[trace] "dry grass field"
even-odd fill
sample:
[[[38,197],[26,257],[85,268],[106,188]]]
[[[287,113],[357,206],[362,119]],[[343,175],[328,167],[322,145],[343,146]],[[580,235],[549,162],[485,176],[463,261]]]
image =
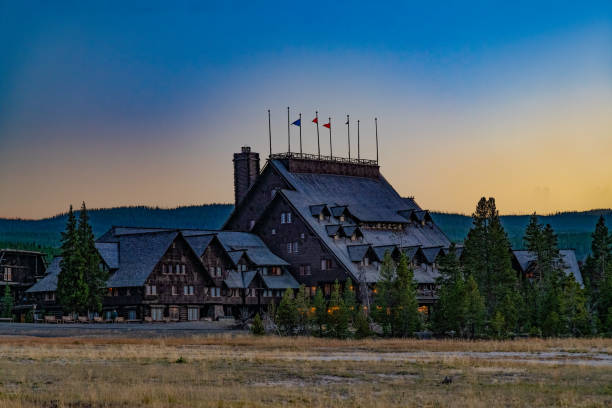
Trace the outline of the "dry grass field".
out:
[[[239,336],[224,335],[181,338],[47,338],[10,336],[0,337],[0,407],[265,407],[278,406],[363,407],[423,406],[427,407],[572,406],[596,407],[612,406],[612,340],[592,339],[537,340],[470,342],[452,341],[382,340],[345,341],[310,338],[291,338]],[[441,384],[445,376],[452,377],[452,384]]]

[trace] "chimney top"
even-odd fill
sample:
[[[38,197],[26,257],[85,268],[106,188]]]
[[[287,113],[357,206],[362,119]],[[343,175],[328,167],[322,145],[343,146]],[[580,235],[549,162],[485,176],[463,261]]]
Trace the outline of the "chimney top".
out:
[[[244,153],[250,153],[251,149],[251,147],[249,146],[242,146],[241,150],[243,154]]]

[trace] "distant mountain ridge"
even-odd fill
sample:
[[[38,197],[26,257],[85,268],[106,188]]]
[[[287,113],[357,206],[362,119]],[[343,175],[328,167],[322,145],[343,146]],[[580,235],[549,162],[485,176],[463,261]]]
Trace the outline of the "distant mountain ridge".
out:
[[[150,227],[216,229],[220,228],[233,210],[233,204],[204,204],[166,209],[142,206],[120,207],[89,210],[91,222],[96,238],[114,225]],[[596,210],[563,212],[539,217],[542,224],[550,223],[558,235],[560,247],[575,249],[580,261],[590,252],[591,234],[600,215],[604,216],[608,225],[612,225],[612,209],[594,209]],[[60,235],[65,227],[67,214],[60,214],[53,217],[36,220],[29,220],[0,218],[0,242],[33,243],[43,246],[55,247],[59,245]],[[459,214],[432,212],[432,217],[452,241],[463,241],[471,225],[471,217]],[[507,232],[513,248],[522,248],[522,237],[530,215],[506,215],[501,217],[502,223]]]

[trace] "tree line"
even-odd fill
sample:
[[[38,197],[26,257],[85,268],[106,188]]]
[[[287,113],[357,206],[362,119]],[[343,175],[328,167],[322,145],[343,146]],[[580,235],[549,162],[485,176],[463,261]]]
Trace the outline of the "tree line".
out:
[[[278,307],[271,305],[267,315],[280,334],[309,334],[342,338],[353,337],[359,338],[371,335],[373,329],[381,336],[408,337],[423,329],[430,331],[437,335],[467,338],[505,338],[523,335],[551,337],[572,336],[612,335],[612,236],[605,225],[605,218],[600,217],[592,237],[592,250],[583,267],[584,287],[579,284],[573,274],[566,274],[564,262],[559,249],[557,236],[550,225],[541,225],[536,214],[531,216],[523,237],[525,247],[530,253],[531,261],[527,276],[520,276],[512,266],[512,255],[510,242],[500,220],[494,198],[482,198],[477,205],[461,256],[454,243],[437,261],[440,275],[436,282],[438,298],[428,318],[418,311],[417,287],[410,261],[402,254],[396,263],[387,252],[380,267],[380,278],[374,290],[372,309],[358,303],[351,279],[347,281],[343,291],[337,281],[328,300],[319,288],[312,299],[304,295],[304,287],[300,288],[294,298],[292,290],[287,290]],[[263,333],[263,323],[257,315],[252,331]]]

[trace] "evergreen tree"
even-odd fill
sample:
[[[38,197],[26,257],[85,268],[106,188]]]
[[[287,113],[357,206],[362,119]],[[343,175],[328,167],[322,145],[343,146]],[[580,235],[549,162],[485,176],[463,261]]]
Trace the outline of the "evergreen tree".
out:
[[[417,286],[414,280],[414,273],[407,260],[406,255],[402,252],[397,268],[395,285],[397,296],[397,301],[393,308],[394,309],[393,318],[393,332],[395,336],[404,337],[412,336],[414,332],[420,329],[421,322],[418,310],[418,303],[416,293]]]
[[[347,311],[347,317],[350,325],[354,323],[355,315],[359,311],[357,303],[356,296],[352,281],[350,276],[345,283],[343,294],[343,302],[345,307]]]
[[[95,246],[94,236],[90,223],[85,203],[83,201],[79,217],[78,233],[80,250],[83,258],[84,266],[83,275],[88,288],[89,298],[87,304],[88,310],[95,312],[101,311],[103,298],[105,293],[105,286],[108,275],[101,266],[101,259]]]
[[[591,332],[590,328],[591,326],[584,291],[576,281],[574,276],[571,274],[564,279],[563,292],[561,299],[562,333],[577,337],[587,335]]]
[[[329,314],[328,318],[329,326],[329,334],[334,337],[341,338],[346,338],[348,335],[348,323],[349,319],[348,312],[341,294],[339,282],[336,279],[330,298],[328,309]]]
[[[463,255],[466,275],[472,275],[477,282],[480,293],[484,295],[488,320],[495,318],[496,325],[504,321],[502,330],[514,330],[518,320],[518,311],[521,307],[521,298],[518,292],[518,281],[511,264],[510,245],[508,239],[500,221],[494,198],[486,199],[482,197],[473,215],[473,225],[468,234],[465,244]]]
[[[6,318],[11,318],[12,316],[12,312],[14,305],[14,300],[9,287],[8,285],[5,285],[4,293],[2,299],[2,308],[1,317]]]
[[[465,337],[472,338],[480,336],[483,331],[484,322],[486,310],[483,296],[479,292],[477,284],[474,278],[470,275],[467,279],[465,285],[465,312],[462,320],[464,324],[462,331],[462,335]]]
[[[281,331],[286,335],[292,335],[299,321],[299,314],[294,299],[292,289],[286,289],[277,310],[277,323]]]
[[[441,334],[449,332],[454,332],[458,335],[463,335],[462,331],[466,309],[465,284],[460,264],[456,256],[455,244],[453,243],[450,248],[448,253],[440,256],[438,264],[438,270],[441,276],[437,279],[438,293],[438,300],[434,306],[432,316],[432,324],[434,332]]]
[[[298,319],[297,320],[297,327],[300,332],[305,332],[307,329],[309,317],[309,313],[310,303],[309,299],[306,295],[304,285],[300,285],[298,292],[295,298],[295,306],[297,310]]]
[[[82,312],[87,311],[89,295],[88,287],[84,277],[85,262],[81,252],[76,220],[71,205],[70,207],[66,229],[62,234],[62,237],[60,271],[58,275],[57,294],[58,300],[66,312]]]
[[[319,332],[319,337],[324,335],[323,328],[327,323],[327,307],[326,302],[321,289],[317,288],[315,296],[312,305],[314,309],[313,319],[314,325],[318,326]]]
[[[358,310],[355,315],[354,322],[355,334],[355,338],[360,339],[365,338],[371,336],[371,332],[370,328],[367,314],[362,310]]]
[[[252,333],[257,336],[260,336],[265,334],[265,330],[263,322],[258,312],[255,316],[251,330]]]
[[[372,311],[372,316],[375,322],[382,326],[383,334],[388,335],[392,335],[392,328],[393,318],[391,314],[392,308],[396,300],[394,284],[396,277],[395,270],[396,266],[391,256],[390,252],[386,251],[380,269],[380,278],[376,285],[374,300],[374,307]]]

